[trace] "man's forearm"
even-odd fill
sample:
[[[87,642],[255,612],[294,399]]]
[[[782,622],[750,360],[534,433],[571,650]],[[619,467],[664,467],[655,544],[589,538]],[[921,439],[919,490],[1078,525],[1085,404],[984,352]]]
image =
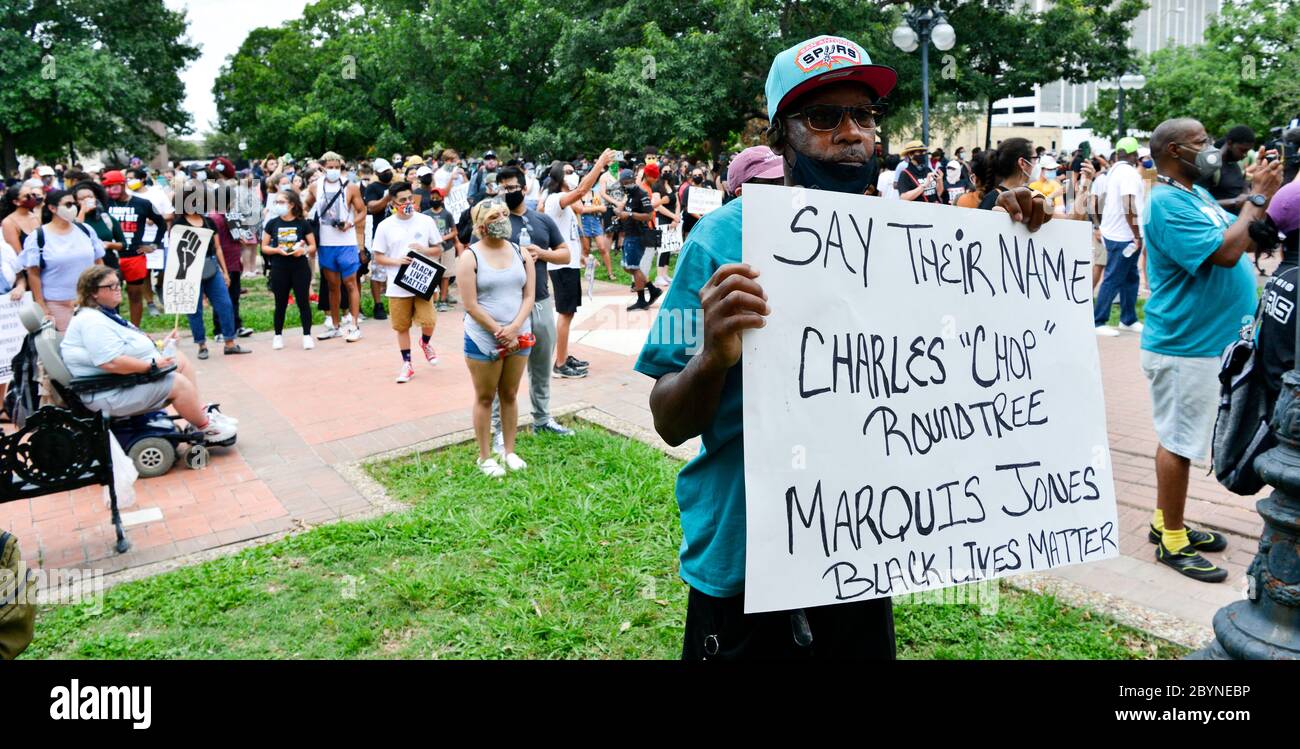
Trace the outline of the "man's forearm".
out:
[[[651,391],[649,402],[657,432],[670,446],[677,446],[702,433],[714,420],[726,380],[727,370],[712,364],[702,353],[692,358],[683,370],[660,377]]]

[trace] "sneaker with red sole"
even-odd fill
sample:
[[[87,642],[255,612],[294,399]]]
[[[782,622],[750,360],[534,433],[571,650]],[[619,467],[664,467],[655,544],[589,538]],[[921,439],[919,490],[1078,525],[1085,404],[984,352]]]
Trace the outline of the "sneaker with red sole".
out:
[[[405,383],[410,381],[413,377],[415,373],[414,369],[411,363],[404,360],[402,366],[396,379],[396,383]]]

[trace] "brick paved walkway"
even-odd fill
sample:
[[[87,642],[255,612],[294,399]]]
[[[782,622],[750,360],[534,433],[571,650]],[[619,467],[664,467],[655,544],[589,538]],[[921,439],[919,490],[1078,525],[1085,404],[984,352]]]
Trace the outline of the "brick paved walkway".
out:
[[[98,487],[0,506],[0,525],[19,536],[25,557],[48,567],[95,567],[110,572],[149,565],[376,510],[338,470],[346,463],[471,427],[469,409],[473,393],[461,355],[461,314],[441,314],[434,342],[443,359],[437,368],[421,363],[411,384],[394,384],[399,361],[392,333],[384,322],[366,321],[362,342],[321,341],[312,352],[301,351],[296,334],[286,336],[286,349],[272,352],[268,333],[249,340],[255,354],[226,360],[216,351],[208,362],[197,362],[202,393],[241,421],[238,447],[216,452],[209,469],[194,472],[180,465],[164,477],[137,482],[138,502],[125,516],[133,549],[122,556],[112,553],[113,531]],[[1226,493],[1203,468],[1194,468],[1188,520],[1229,533],[1229,550],[1217,558],[1232,572],[1228,584],[1198,584],[1157,565],[1144,534],[1154,501],[1154,438],[1145,381],[1139,367],[1136,335],[1099,340],[1122,534],[1119,559],[1056,570],[1056,574],[1076,584],[1206,627],[1216,609],[1241,595],[1244,570],[1254,554],[1261,522],[1253,509],[1255,500]],[[653,429],[647,401],[651,380],[630,370],[652,316],[623,311],[632,298],[624,288],[602,283],[594,303],[587,302],[575,323],[573,353],[591,362],[591,378],[552,381],[552,409],[583,402],[640,427]]]

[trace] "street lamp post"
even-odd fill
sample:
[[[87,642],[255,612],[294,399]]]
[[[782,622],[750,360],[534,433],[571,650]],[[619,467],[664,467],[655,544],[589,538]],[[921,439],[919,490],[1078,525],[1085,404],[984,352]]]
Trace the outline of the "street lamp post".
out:
[[[909,53],[920,47],[922,67],[922,142],[929,145],[929,71],[928,48],[931,40],[939,51],[946,51],[952,48],[955,42],[955,32],[942,12],[928,5],[916,5],[904,15],[904,23],[895,28],[892,34],[892,41],[900,50]]]
[[[1126,74],[1121,76],[1113,82],[1109,81],[1098,82],[1097,87],[1102,90],[1117,89],[1117,101],[1118,137],[1122,138],[1127,134],[1124,122],[1125,90],[1139,90],[1145,86],[1146,80],[1144,76],[1139,74]]]

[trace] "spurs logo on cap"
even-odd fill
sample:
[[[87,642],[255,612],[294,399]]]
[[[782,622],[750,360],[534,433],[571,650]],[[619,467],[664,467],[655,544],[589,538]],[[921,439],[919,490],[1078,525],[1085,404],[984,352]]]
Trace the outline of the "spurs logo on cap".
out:
[[[796,63],[800,70],[806,73],[824,65],[828,70],[833,69],[836,62],[846,62],[852,65],[862,64],[863,54],[860,48],[851,41],[838,37],[827,36],[817,39],[800,48],[795,57]]]

